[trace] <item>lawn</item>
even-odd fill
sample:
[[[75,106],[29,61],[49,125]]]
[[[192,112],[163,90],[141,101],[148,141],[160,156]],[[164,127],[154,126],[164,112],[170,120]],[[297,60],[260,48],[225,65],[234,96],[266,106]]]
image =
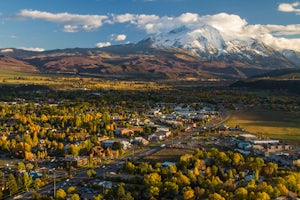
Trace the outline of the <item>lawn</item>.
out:
[[[229,117],[225,124],[228,126],[233,127],[239,125],[247,131],[272,138],[277,139],[288,141],[300,144],[300,112],[269,111],[271,110],[248,110],[246,111],[240,111],[232,112]]]

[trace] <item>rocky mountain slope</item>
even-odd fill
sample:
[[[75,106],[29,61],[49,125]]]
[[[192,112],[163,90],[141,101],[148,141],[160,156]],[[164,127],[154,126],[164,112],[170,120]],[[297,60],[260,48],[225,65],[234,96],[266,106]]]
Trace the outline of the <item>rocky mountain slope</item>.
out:
[[[66,73],[99,76],[124,77],[150,79],[154,78],[189,79],[236,79],[245,78],[277,69],[281,69],[296,68],[300,65],[297,61],[298,56],[297,52],[286,51],[280,52],[273,49],[261,42],[250,38],[240,39],[233,39],[224,38],[218,30],[210,26],[206,25],[196,30],[190,30],[183,26],[164,34],[157,35],[134,44],[118,45],[100,48],[80,48],[57,50],[38,52],[26,51],[18,49],[4,49],[0,50],[0,69],[9,70],[8,66],[18,66],[20,69],[12,68],[10,70],[18,70],[47,73]]]

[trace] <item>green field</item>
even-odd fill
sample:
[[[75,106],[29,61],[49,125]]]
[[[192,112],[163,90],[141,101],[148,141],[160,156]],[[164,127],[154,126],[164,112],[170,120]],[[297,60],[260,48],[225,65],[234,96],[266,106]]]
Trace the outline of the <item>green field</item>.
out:
[[[239,125],[247,131],[271,138],[284,140],[299,144],[300,144],[300,112],[286,112],[282,111],[262,110],[248,110],[246,111],[240,111],[232,112],[229,117],[225,124],[228,126],[233,127]]]

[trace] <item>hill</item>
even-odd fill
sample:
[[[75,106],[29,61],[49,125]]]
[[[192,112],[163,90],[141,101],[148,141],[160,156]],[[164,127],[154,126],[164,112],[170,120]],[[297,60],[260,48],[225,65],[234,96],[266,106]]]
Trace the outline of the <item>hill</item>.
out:
[[[240,80],[232,84],[231,87],[245,88],[260,89],[281,90],[285,90],[293,93],[300,94],[300,69],[285,69],[281,70],[277,70],[262,74],[262,75],[255,76],[245,80]]]
[[[285,68],[285,69],[298,67],[298,65],[290,61],[280,53],[275,51],[256,41],[251,41],[250,44],[235,41],[236,44],[227,45],[227,50],[222,50],[223,54],[217,54],[210,55],[209,49],[213,48],[207,46],[211,43],[206,44],[206,54],[200,51],[196,51],[194,47],[191,49],[172,46],[162,45],[162,37],[160,43],[152,38],[148,38],[136,44],[117,45],[101,48],[81,48],[61,49],[39,52],[26,51],[18,49],[1,50],[0,69],[6,70],[36,73],[51,73],[60,74],[64,73],[88,76],[139,79],[168,79],[191,80],[236,80],[250,77],[254,75],[261,74],[277,69]],[[233,50],[235,46],[239,46],[239,50]],[[213,52],[218,50],[214,47]],[[223,39],[219,38],[220,42]],[[242,43],[244,46],[240,47]]]

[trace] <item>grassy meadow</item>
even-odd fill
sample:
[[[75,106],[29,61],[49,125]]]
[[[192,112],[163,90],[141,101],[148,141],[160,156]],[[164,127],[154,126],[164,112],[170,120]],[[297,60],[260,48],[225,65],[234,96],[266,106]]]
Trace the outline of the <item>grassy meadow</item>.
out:
[[[247,131],[271,138],[283,140],[295,143],[300,144],[300,112],[290,112],[267,110],[248,110],[246,111],[238,111],[232,112],[225,123],[228,126],[233,127],[239,125]]]

